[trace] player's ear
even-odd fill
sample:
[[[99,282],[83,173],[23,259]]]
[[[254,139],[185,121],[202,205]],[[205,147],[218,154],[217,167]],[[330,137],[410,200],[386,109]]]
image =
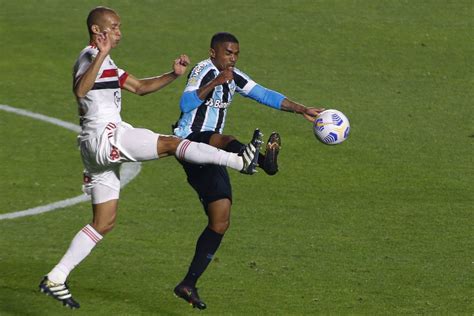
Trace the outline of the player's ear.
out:
[[[94,24],[91,26],[91,30],[93,34],[97,34],[101,33],[100,28],[98,25]]]
[[[211,58],[215,58],[216,57],[216,53],[214,49],[212,48],[209,49],[209,54]]]

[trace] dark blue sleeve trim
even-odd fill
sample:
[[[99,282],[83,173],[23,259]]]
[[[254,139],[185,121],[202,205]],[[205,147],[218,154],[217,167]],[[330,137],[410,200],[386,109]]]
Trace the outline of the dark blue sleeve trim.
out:
[[[255,100],[260,103],[276,109],[281,109],[281,104],[285,96],[280,93],[263,87],[257,84],[250,91],[247,96]]]
[[[182,94],[180,101],[180,108],[183,113],[189,112],[200,106],[202,103],[204,101],[200,99],[197,94],[197,90],[192,90],[194,91],[187,91]]]

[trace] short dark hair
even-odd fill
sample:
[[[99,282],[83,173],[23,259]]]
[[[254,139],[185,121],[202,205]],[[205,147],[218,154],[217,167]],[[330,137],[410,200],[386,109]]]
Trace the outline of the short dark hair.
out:
[[[87,21],[86,21],[89,34],[92,34],[91,27],[92,25],[97,24],[99,19],[101,19],[103,15],[107,13],[111,13],[117,15],[117,14],[113,9],[106,7],[102,6],[98,6],[90,11],[87,18]]]
[[[225,42],[239,43],[236,37],[233,35],[229,33],[225,32],[221,32],[214,34],[212,38],[211,39],[210,47],[214,49],[215,49],[217,44]]]

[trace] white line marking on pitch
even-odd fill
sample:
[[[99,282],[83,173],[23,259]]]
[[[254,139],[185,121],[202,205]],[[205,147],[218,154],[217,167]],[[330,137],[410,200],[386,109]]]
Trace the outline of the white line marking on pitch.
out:
[[[21,217],[34,215],[47,212],[66,207],[90,200],[90,196],[83,194],[78,196],[49,204],[32,208],[26,210],[3,214],[0,214],[0,220],[7,219],[11,219]],[[76,132],[80,132],[81,128],[77,125],[51,117],[6,105],[0,104],[0,110],[25,116],[50,123],[70,130]],[[141,163],[123,163],[121,170],[121,188],[126,185],[138,175],[141,169]]]

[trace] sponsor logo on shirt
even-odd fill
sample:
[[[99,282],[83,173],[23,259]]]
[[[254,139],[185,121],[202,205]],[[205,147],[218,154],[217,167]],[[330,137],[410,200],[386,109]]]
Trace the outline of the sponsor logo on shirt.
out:
[[[210,98],[206,100],[205,105],[210,107],[221,108],[226,108],[231,104],[228,102],[222,102],[222,101],[218,99],[219,100],[215,100],[212,98]]]
[[[206,63],[199,63],[198,65],[194,67],[192,74],[192,77],[198,77],[200,73],[204,68],[206,65]]]

